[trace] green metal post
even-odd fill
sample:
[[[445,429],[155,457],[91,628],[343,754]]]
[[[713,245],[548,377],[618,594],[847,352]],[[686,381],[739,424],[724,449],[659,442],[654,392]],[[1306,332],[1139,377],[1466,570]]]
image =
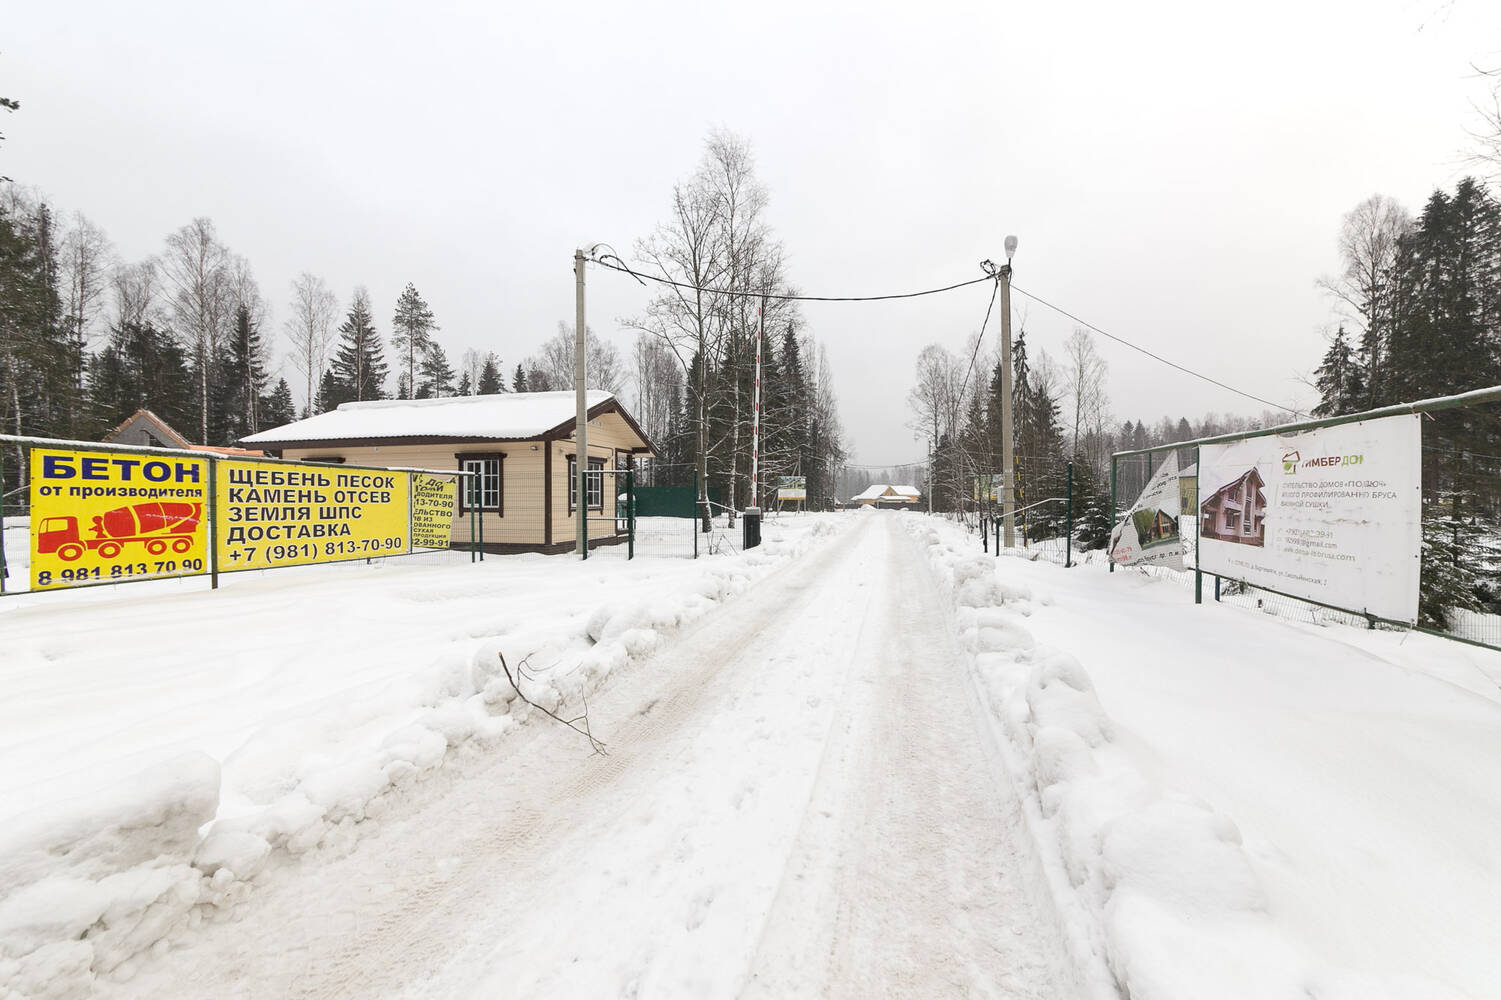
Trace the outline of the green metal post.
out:
[[[1199,529],[1197,513],[1195,511],[1195,604],[1202,604],[1202,572],[1199,561]],[[1195,447],[1195,458],[1196,478],[1198,469],[1198,462],[1200,458],[1200,449]],[[1197,485],[1195,491],[1195,499],[1197,503]],[[1218,580],[1216,576],[1216,591],[1218,591]]]
[[[1112,454],[1111,463],[1111,479],[1109,523],[1107,531],[1113,534],[1116,521],[1117,491],[1117,457]],[[1115,565],[1114,560],[1110,558],[1107,550],[1108,572],[1114,573]]]
[[[1065,568],[1071,567],[1072,514],[1073,462],[1068,462],[1066,469],[1066,486],[1065,541],[1066,549]]]
[[[476,496],[473,492],[468,495],[469,506],[471,545],[470,551],[471,555],[471,563],[477,562],[477,535],[475,505]],[[472,483],[473,480],[471,476],[465,481]]]
[[[989,549],[989,519],[982,514],[980,518],[980,532],[982,539],[982,552],[988,553]]]
[[[691,522],[694,547],[694,559],[699,558],[699,520],[700,512],[698,504],[698,470],[695,465],[693,482],[694,512]]]
[[[483,516],[484,512],[481,508],[477,513],[478,533],[479,542],[478,547],[478,557],[479,561],[484,561],[485,554],[484,549],[483,527],[484,523]],[[479,496],[483,498],[483,485],[481,480],[478,490]]]
[[[5,555],[4,510],[5,497],[4,454],[4,449],[0,446],[0,594],[4,594],[6,587],[6,578],[8,574]]]
[[[994,548],[994,555],[998,558],[1001,545],[1002,519],[993,519],[994,536],[993,540]]]
[[[1221,598],[1221,578],[1216,574],[1214,581],[1214,598],[1216,602],[1219,602]]]
[[[208,554],[211,582],[211,589],[218,589],[219,568],[218,558],[219,542],[218,534],[220,529],[217,516],[217,459],[207,457],[208,473],[207,504],[209,532],[209,549]]]
[[[634,469],[626,469],[627,520],[628,548],[628,561],[634,559],[635,519]]]

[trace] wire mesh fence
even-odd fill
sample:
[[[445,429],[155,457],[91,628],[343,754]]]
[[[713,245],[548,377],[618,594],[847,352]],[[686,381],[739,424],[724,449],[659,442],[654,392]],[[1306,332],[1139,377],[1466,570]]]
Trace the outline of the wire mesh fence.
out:
[[[1289,473],[1341,461],[1340,482],[1345,496],[1376,496],[1412,488],[1360,470],[1361,456],[1326,456],[1307,436],[1310,432],[1420,413],[1420,451],[1413,472],[1419,483],[1420,542],[1416,628],[1474,644],[1501,648],[1501,388],[1280,428],[1202,442],[1203,447],[1254,438],[1270,441]],[[1144,571],[1193,590],[1201,596],[1300,621],[1398,629],[1413,627],[1411,622],[1357,608],[1342,607],[1338,597],[1323,601],[1286,593],[1300,586],[1270,587],[1259,576],[1218,573],[1196,578],[1200,537],[1223,539],[1226,526],[1254,539],[1265,538],[1263,511],[1269,489],[1258,481],[1249,485],[1227,484],[1204,478],[1200,447],[1172,444],[1113,457],[1113,481],[1116,512],[1126,510],[1171,453],[1178,457],[1179,530],[1186,552],[1187,571],[1148,567]],[[1338,557],[1364,567],[1379,552],[1342,552]],[[1333,530],[1316,544],[1333,550]],[[1400,535],[1400,525],[1385,526]]]

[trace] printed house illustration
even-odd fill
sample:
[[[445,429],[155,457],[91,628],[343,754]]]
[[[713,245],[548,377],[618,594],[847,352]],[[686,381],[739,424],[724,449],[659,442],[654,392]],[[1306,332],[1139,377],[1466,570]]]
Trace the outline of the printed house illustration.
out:
[[[1144,549],[1157,544],[1178,541],[1178,526],[1175,519],[1169,514],[1160,510],[1145,509],[1135,512],[1132,516],[1140,544]]]
[[[1200,507],[1200,537],[1241,544],[1265,546],[1265,510],[1267,503],[1264,492],[1264,482],[1256,468],[1252,467],[1236,479],[1227,484],[1206,499]]]

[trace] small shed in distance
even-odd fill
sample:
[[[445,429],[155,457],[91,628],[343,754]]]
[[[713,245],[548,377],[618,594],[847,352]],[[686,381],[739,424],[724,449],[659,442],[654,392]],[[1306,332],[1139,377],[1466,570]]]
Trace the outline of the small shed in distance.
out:
[[[483,518],[482,538],[488,552],[568,552],[575,546],[576,487],[575,392],[564,391],[346,403],[329,412],[243,438],[240,443],[278,452],[284,458],[357,465],[465,471],[476,474],[459,491],[451,537],[454,544],[469,545],[471,507]],[[601,470],[630,468],[634,457],[657,454],[641,428],[611,392],[588,391],[588,467]],[[587,497],[590,545],[613,543],[623,537],[623,525],[615,520],[616,500],[613,476],[593,477]]]

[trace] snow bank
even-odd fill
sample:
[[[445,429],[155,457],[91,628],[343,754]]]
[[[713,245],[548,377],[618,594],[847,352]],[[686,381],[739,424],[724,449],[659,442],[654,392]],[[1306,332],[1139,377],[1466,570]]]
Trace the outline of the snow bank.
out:
[[[1314,996],[1307,964],[1272,919],[1234,822],[1197,798],[1161,786],[1116,746],[1119,737],[1084,668],[1066,653],[1038,645],[1026,623],[1035,600],[1029,589],[1000,581],[995,557],[978,553],[958,530],[929,518],[907,516],[903,524],[925,548],[933,568],[954,602],[957,628],[1024,782],[1035,795],[1034,829],[1073,896],[1061,902],[1074,921],[1075,945],[1103,957],[1123,994],[1135,1000],[1295,997]]]
[[[10,774],[0,805],[0,997],[77,997],[98,977],[130,978],[133,956],[168,943],[203,920],[228,920],[276,859],[352,844],[392,789],[438,769],[460,744],[485,748],[534,715],[505,678],[498,655],[503,651],[529,699],[552,710],[571,711],[623,666],[649,656],[673,631],[705,615],[780,565],[834,535],[841,519],[809,515],[767,521],[762,546],[747,553],[701,560],[588,560],[525,556],[441,569],[373,568],[366,572],[262,578],[213,593],[172,594],[109,605],[59,594],[1,617],[7,653],[0,680],[63,714],[29,720],[19,704],[1,718],[0,775]],[[174,621],[170,655],[163,649],[160,621]],[[254,644],[253,662],[235,656],[239,644]],[[46,687],[71,668],[71,684]],[[318,606],[317,620],[291,612]],[[128,764],[112,764],[124,748]]]

